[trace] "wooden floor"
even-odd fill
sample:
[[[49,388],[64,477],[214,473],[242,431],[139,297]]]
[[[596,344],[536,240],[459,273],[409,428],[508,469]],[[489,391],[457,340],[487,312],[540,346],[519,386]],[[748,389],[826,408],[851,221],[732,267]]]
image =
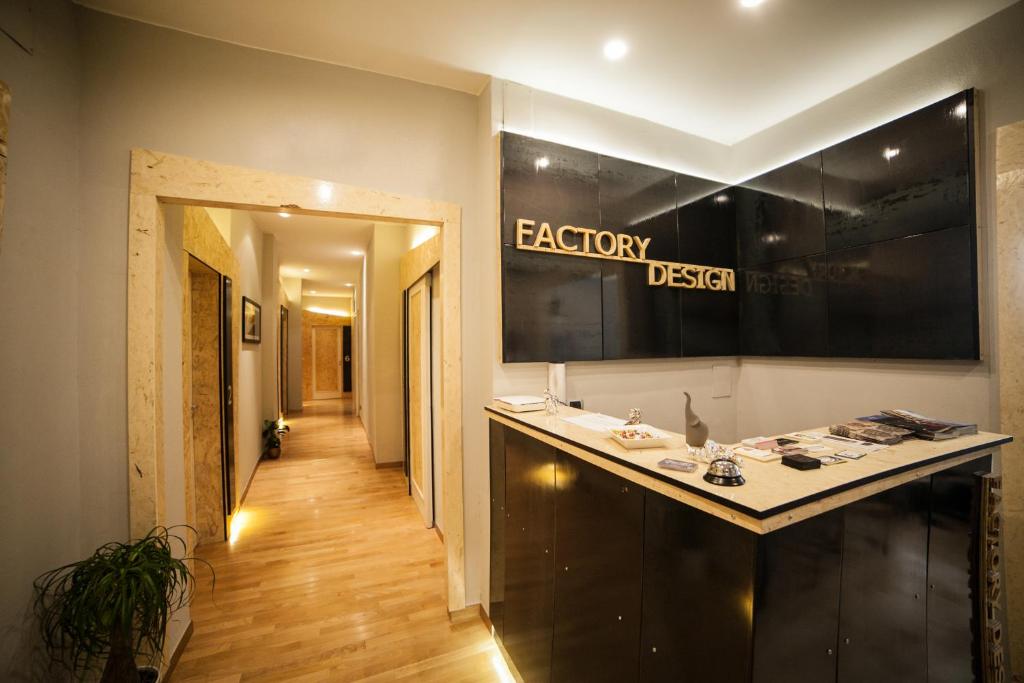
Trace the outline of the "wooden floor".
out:
[[[206,545],[196,552],[216,567],[216,590],[211,594],[208,577],[203,580],[192,607],[194,633],[172,677],[175,683],[198,681],[500,681],[508,678],[487,628],[476,617],[456,626],[450,623],[446,612],[443,547],[433,530],[425,529],[410,497],[400,468],[376,469],[360,421],[348,413],[342,400],[307,403],[302,415],[288,421],[293,428],[284,445],[282,459],[261,463],[241,514],[244,522],[230,542]]]

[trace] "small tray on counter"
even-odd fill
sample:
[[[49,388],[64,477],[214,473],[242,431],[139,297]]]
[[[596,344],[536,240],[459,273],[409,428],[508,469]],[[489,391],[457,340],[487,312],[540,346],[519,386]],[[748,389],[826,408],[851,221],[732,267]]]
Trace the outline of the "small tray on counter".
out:
[[[626,449],[639,449],[668,447],[672,437],[648,425],[640,424],[613,428],[609,429],[610,437]]]

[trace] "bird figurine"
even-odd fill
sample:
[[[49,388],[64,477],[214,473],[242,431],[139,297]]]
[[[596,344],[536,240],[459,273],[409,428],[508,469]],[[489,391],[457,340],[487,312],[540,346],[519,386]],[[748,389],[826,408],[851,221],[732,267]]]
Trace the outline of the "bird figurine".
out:
[[[691,397],[688,392],[683,392],[686,397],[685,408],[685,439],[688,446],[695,448],[699,448],[704,446],[707,440],[709,433],[709,427],[693,411],[691,405]]]

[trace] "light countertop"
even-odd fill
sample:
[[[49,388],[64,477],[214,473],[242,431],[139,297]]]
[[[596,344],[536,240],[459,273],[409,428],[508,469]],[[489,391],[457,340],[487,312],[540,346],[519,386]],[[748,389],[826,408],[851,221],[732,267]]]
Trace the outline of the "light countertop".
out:
[[[690,460],[683,436],[658,428],[673,437],[667,448],[627,450],[605,434],[566,422],[562,418],[585,414],[582,410],[561,407],[558,415],[550,416],[543,412],[514,413],[489,405],[486,409],[489,417],[631,481],[759,533],[766,533],[916,479],[960,464],[993,452],[1001,445],[1012,440],[1010,436],[986,432],[942,441],[910,440],[841,464],[803,471],[784,466],[779,461],[765,463],[743,458],[743,473],[747,483],[737,487],[721,487],[703,480],[707,465],[700,462],[696,472],[687,473],[659,468],[656,463],[665,458]],[[798,431],[828,432],[827,426]]]

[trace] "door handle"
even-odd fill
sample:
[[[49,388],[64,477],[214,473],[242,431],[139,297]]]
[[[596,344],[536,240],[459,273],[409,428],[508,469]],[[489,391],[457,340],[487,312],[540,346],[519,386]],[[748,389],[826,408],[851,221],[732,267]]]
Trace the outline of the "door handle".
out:
[[[344,361],[346,362],[350,362],[351,361],[351,357],[347,355],[344,357]]]

